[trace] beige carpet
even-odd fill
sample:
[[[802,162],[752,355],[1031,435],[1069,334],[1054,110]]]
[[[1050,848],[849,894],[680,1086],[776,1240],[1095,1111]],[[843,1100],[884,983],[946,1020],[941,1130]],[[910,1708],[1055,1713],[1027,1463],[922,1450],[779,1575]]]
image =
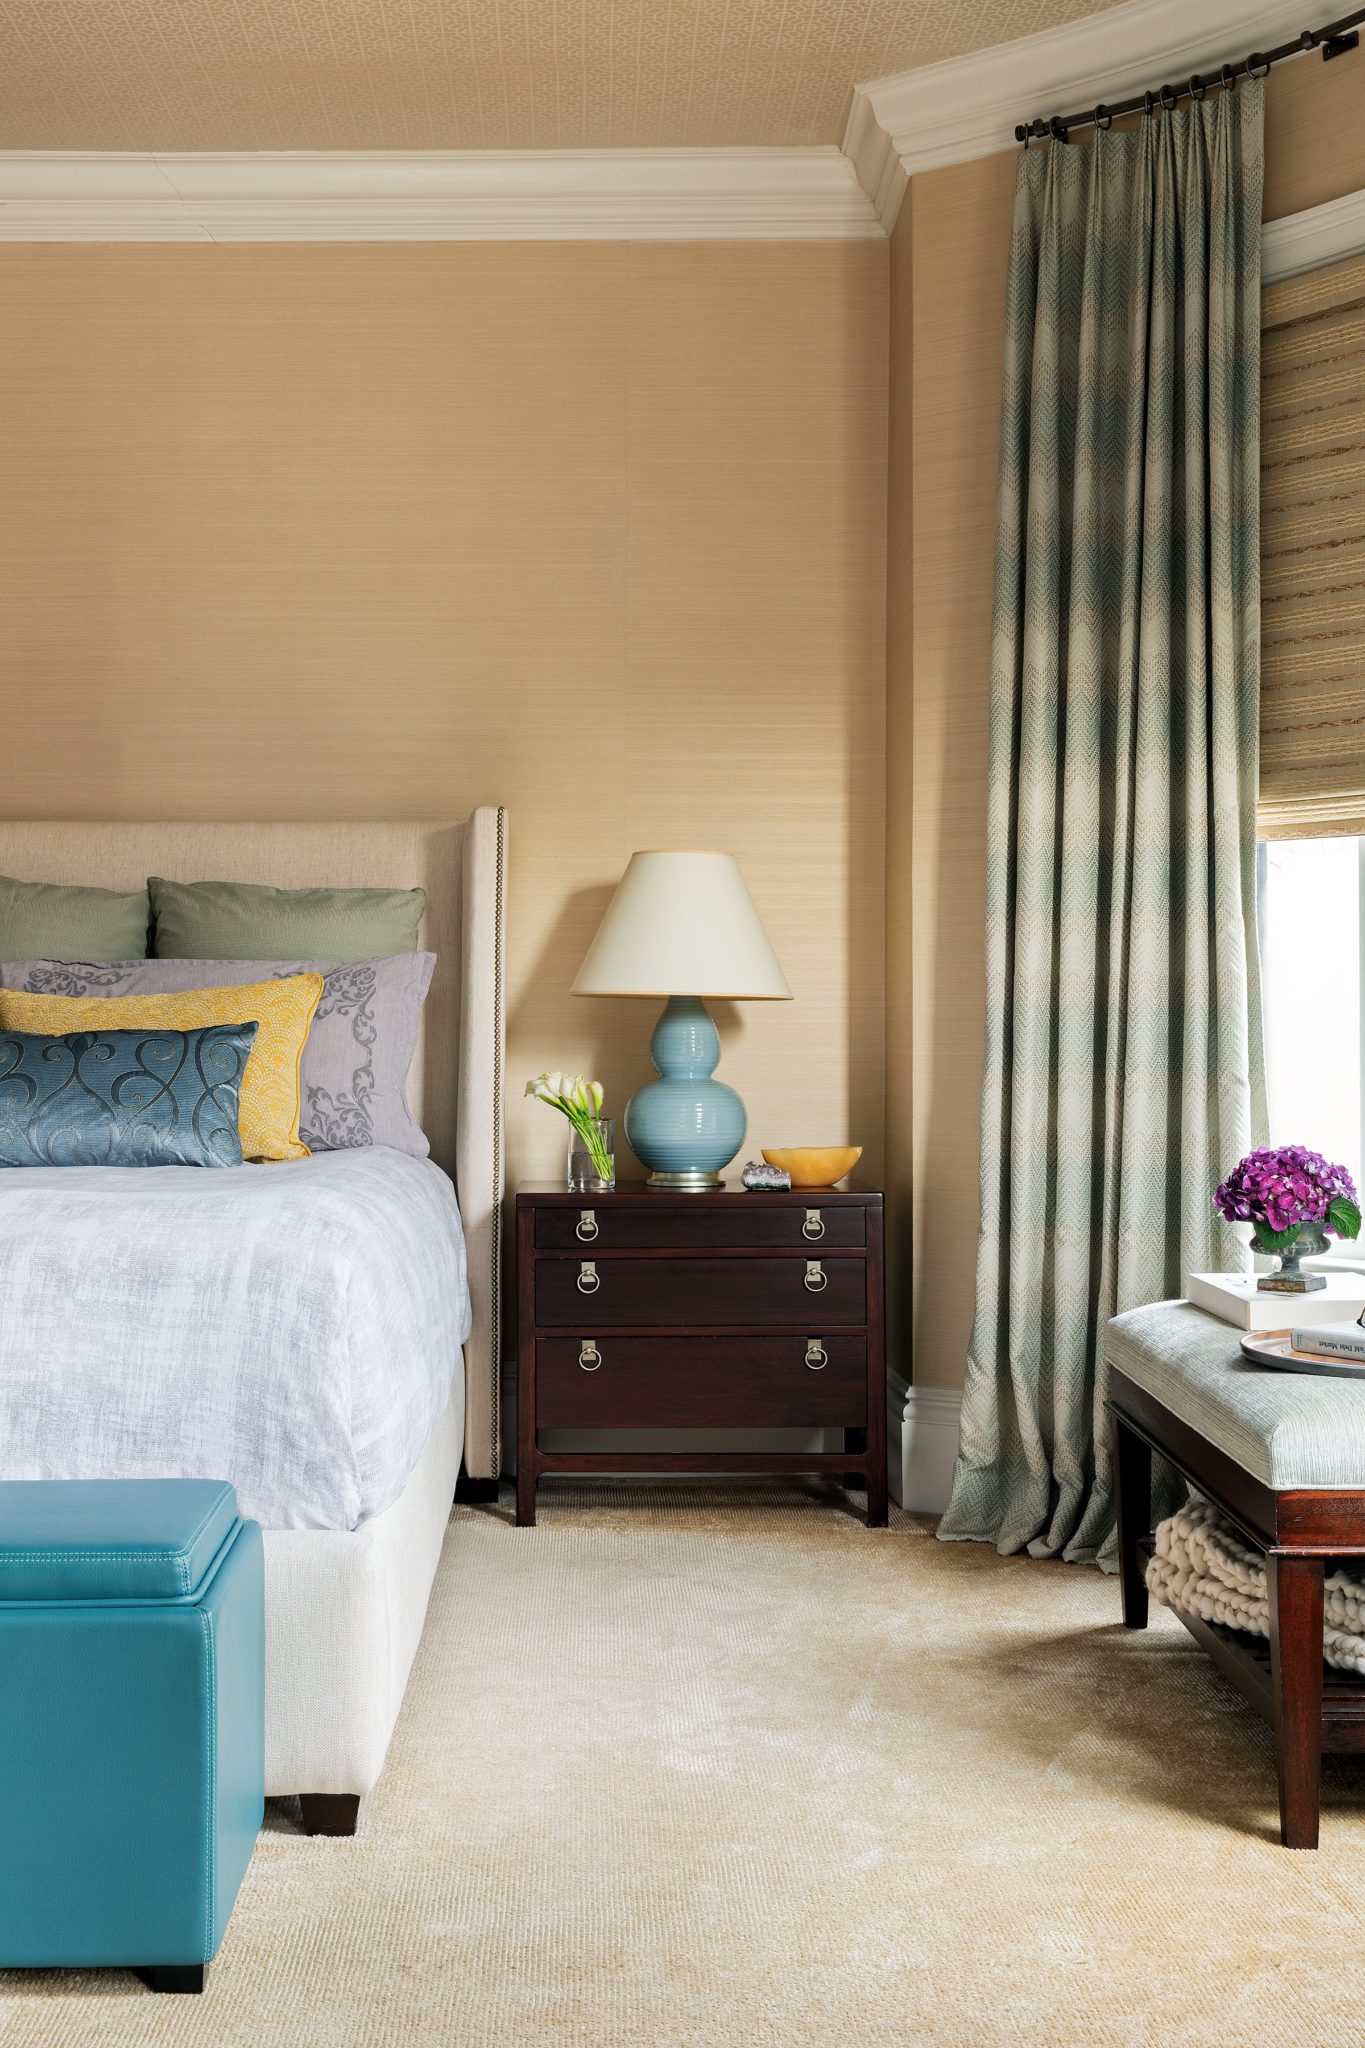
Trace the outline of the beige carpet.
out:
[[[547,1488],[538,1530],[516,1532],[504,1510],[457,1510],[390,1765],[353,1842],[309,1841],[274,1807],[204,1999],[155,1998],[123,1974],[0,1974],[0,2041],[8,2048],[174,2043],[190,2048],[345,2048],[383,2044],[475,2048],[986,2047],[1147,2048],[1147,2044],[1361,2044],[1365,1998],[1365,1763],[1328,1762],[1322,1852],[1290,1855],[1275,1846],[1271,1743],[1166,1613],[1141,1637],[1117,1627],[1118,1588],[1092,1570],[1001,1559],[979,1546],[939,1546],[921,1521],[870,1533],[812,1486],[744,1482],[737,1486]]]

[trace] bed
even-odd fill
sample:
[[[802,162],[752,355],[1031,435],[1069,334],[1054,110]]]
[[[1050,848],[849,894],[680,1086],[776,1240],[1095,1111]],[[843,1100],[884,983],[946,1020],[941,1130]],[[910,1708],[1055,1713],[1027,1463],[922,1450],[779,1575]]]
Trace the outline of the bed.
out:
[[[407,1092],[432,1148],[429,1162],[376,1147],[279,1165],[219,1170],[29,1169],[1,1177],[0,1232],[14,1255],[0,1265],[0,1476],[86,1476],[95,1464],[120,1477],[170,1469],[165,1442],[180,1444],[179,1471],[218,1461],[264,1529],[267,1583],[267,1793],[301,1796],[304,1824],[317,1832],[351,1832],[360,1800],[378,1780],[415,1653],[455,1490],[489,1493],[499,1472],[498,1377],[506,814],[486,807],[465,821],[400,824],[0,824],[0,872],[26,879],[134,889],[152,872],[188,880],[227,877],[288,887],[423,886],[428,900],[419,942],[438,956]],[[169,1325],[139,1338],[130,1300],[151,1287]],[[101,1346],[99,1318],[119,1287],[130,1298]],[[80,1255],[80,1245],[106,1248],[102,1274]]]

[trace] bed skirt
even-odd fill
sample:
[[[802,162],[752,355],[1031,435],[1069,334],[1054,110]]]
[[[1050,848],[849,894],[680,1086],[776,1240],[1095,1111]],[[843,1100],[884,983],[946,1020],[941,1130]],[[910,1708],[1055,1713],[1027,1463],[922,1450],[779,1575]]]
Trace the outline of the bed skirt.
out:
[[[366,1795],[379,1779],[418,1644],[451,1510],[464,1436],[463,1371],[399,1499],[356,1531],[265,1530],[266,1720],[265,1790],[268,1796],[319,1793]]]

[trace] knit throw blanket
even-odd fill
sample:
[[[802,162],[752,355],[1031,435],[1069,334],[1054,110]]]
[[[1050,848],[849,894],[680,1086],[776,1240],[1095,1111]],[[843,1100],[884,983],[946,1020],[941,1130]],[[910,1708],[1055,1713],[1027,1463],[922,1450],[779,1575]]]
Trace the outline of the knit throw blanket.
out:
[[[1147,1584],[1152,1595],[1163,1604],[1205,1620],[1264,1637],[1270,1633],[1266,1567],[1262,1554],[1249,1546],[1234,1527],[1208,1503],[1193,1497],[1178,1511],[1160,1524],[1155,1533],[1155,1552],[1147,1567]],[[1324,1655],[1329,1664],[1365,1675],[1365,1583],[1338,1573],[1324,1578]]]

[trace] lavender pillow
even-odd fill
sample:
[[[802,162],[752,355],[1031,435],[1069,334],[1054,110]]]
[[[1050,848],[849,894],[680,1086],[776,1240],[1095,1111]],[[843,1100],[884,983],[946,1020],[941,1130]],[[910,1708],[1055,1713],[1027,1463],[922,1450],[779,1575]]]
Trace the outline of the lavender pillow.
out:
[[[302,1054],[300,1138],[314,1153],[383,1145],[419,1158],[427,1156],[430,1145],[409,1111],[404,1090],[417,1042],[421,1007],[430,983],[436,955],[414,952],[354,963],[230,961],[159,959],[107,964],[36,961],[0,964],[0,987],[52,995],[107,996],[171,994],[198,988],[239,986],[313,971],[324,975],[324,990]]]

